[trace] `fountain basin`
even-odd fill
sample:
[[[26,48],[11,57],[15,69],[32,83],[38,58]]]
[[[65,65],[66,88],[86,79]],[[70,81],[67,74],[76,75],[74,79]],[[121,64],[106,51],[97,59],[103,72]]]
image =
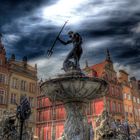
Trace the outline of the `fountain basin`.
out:
[[[107,91],[107,82],[101,79],[93,77],[89,78],[90,77],[84,77],[72,76],[70,77],[59,77],[54,79],[48,80],[41,85],[41,90],[46,96],[52,100],[55,98],[55,100],[65,102],[75,101],[92,100],[96,98],[99,98],[105,95]]]
[[[86,106],[88,102],[88,101],[92,100],[96,98],[99,98],[103,96],[107,93],[108,87],[107,89],[108,85],[107,82],[102,79],[97,78],[93,77],[92,78],[83,76],[81,72],[75,71],[74,71],[61,75],[59,75],[59,77],[52,79],[48,80],[41,85],[41,92],[47,96],[50,100],[55,101],[61,101],[64,105],[66,112],[67,116],[65,121],[64,132],[64,136],[66,140],[89,140],[89,126],[86,114],[85,113]]]

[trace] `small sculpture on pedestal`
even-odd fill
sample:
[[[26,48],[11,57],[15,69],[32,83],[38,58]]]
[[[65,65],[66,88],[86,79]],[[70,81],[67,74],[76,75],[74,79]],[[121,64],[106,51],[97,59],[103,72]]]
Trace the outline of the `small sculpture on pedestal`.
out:
[[[31,110],[29,100],[28,102],[27,97],[23,97],[20,102],[20,105],[17,106],[17,112],[4,111],[2,119],[0,121],[0,140],[27,140],[31,140],[31,138],[28,131],[27,130],[26,126],[24,125],[25,119],[26,121],[29,117],[31,113]],[[20,123],[21,127],[19,127],[19,125]],[[31,135],[31,132],[30,133]]]
[[[109,114],[108,111],[104,110],[103,110],[102,114],[97,118],[96,123],[99,123],[99,126],[96,127],[95,132],[95,139],[97,140],[101,140],[107,136],[111,137],[113,134],[112,130],[111,129],[112,118]]]
[[[30,104],[26,96],[23,96],[20,101],[20,104],[17,108],[17,113],[16,111],[17,114],[16,115],[20,122],[21,127],[20,128],[20,140],[22,140],[22,136],[23,128],[25,121],[25,120],[29,119],[29,118],[31,114],[31,109]]]

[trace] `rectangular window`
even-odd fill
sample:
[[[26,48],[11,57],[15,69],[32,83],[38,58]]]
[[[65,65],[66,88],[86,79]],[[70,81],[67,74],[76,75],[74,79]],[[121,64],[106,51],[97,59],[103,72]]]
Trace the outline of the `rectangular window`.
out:
[[[4,90],[0,90],[0,104],[4,104],[5,100],[4,102],[5,92]]]
[[[133,98],[133,102],[136,102],[136,98],[134,96]]]
[[[123,96],[124,99],[128,98],[127,97],[126,93],[124,93]]]
[[[134,111],[136,118],[138,115],[138,111],[135,107],[134,109]]]
[[[42,106],[42,100],[40,99],[38,99],[38,108],[41,108]]]
[[[29,97],[29,100],[31,107],[34,107],[34,101],[33,97]]]
[[[6,77],[4,74],[0,74],[0,83],[5,83],[6,79],[5,81]]]
[[[133,112],[132,111],[132,107],[130,105],[129,109],[129,113]]]
[[[3,104],[3,95],[0,94],[0,104]]]
[[[2,59],[0,59],[0,65],[2,65]]]
[[[121,106],[119,102],[118,107],[118,111],[120,114],[121,110]]]
[[[116,110],[116,103],[114,101],[112,104],[112,111],[115,112]]]
[[[128,112],[128,106],[126,105],[124,106],[125,112]]]
[[[131,97],[129,93],[128,96],[128,100],[131,100]]]
[[[17,78],[13,78],[12,81],[12,88],[18,89],[18,79]]]
[[[112,87],[112,95],[114,95],[115,94],[114,89],[114,87]]]
[[[31,93],[35,93],[36,90],[35,83],[30,83],[29,90]]]
[[[27,82],[23,80],[21,82],[21,90],[23,91],[27,91]]]
[[[17,94],[13,93],[11,95],[11,104],[16,104],[16,95]]]
[[[138,109],[139,115],[140,117],[140,109]]]
[[[59,110],[59,117],[60,119],[64,119],[65,115],[65,111],[63,106],[61,106],[61,108]]]
[[[43,111],[39,111],[39,121],[41,121],[42,123],[43,119]]]
[[[115,112],[118,112],[117,103],[115,101]]]
[[[124,113],[124,109],[123,106],[124,108],[123,104],[120,104],[121,108],[121,113]]]
[[[3,112],[1,109],[0,112],[0,116],[4,115],[2,114]]]
[[[50,120],[50,109],[49,111],[48,109],[44,111],[44,121],[46,121]]]
[[[137,98],[137,102],[139,105],[140,101],[139,98]]]

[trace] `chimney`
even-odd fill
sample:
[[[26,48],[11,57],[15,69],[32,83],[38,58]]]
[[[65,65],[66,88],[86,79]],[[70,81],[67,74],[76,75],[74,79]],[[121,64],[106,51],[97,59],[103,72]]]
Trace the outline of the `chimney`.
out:
[[[37,71],[37,64],[35,64],[35,68]]]
[[[2,34],[0,32],[0,44],[2,41]]]
[[[86,67],[88,67],[88,60],[86,60],[85,63]]]
[[[119,70],[119,81],[122,82],[128,82],[128,78],[129,74],[125,71],[123,70]]]
[[[23,60],[23,64],[25,68],[27,65],[27,56],[24,56],[22,62]]]
[[[131,77],[130,80],[131,81],[136,81],[136,78],[135,77]]]
[[[15,61],[15,54],[12,54],[11,57],[10,61],[11,59],[11,61]]]
[[[138,80],[138,88],[140,91],[140,80]]]

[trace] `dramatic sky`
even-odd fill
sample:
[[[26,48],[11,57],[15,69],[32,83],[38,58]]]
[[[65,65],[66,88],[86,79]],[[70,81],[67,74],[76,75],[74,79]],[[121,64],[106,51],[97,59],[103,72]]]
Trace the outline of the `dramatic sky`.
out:
[[[111,55],[116,70],[120,69],[124,69],[129,72],[131,76],[135,76],[140,79],[140,11],[140,0],[3,0],[0,4],[0,32],[3,33],[3,42],[7,51],[7,57],[9,58],[12,53],[16,54],[17,59],[22,59],[23,55],[27,55],[29,62],[33,64],[38,63],[39,76],[45,78],[57,73],[61,72],[62,63],[72,46],[64,46],[57,42],[54,51],[54,53],[50,59],[47,59],[46,51],[52,44],[57,34],[62,26],[66,20],[70,20],[69,21],[60,38],[67,40],[67,32],[70,30],[80,33],[83,38],[83,48],[84,52],[80,63],[83,68],[86,59],[88,61],[90,66],[91,65],[101,62],[105,59],[105,51],[107,47],[110,51]]]

